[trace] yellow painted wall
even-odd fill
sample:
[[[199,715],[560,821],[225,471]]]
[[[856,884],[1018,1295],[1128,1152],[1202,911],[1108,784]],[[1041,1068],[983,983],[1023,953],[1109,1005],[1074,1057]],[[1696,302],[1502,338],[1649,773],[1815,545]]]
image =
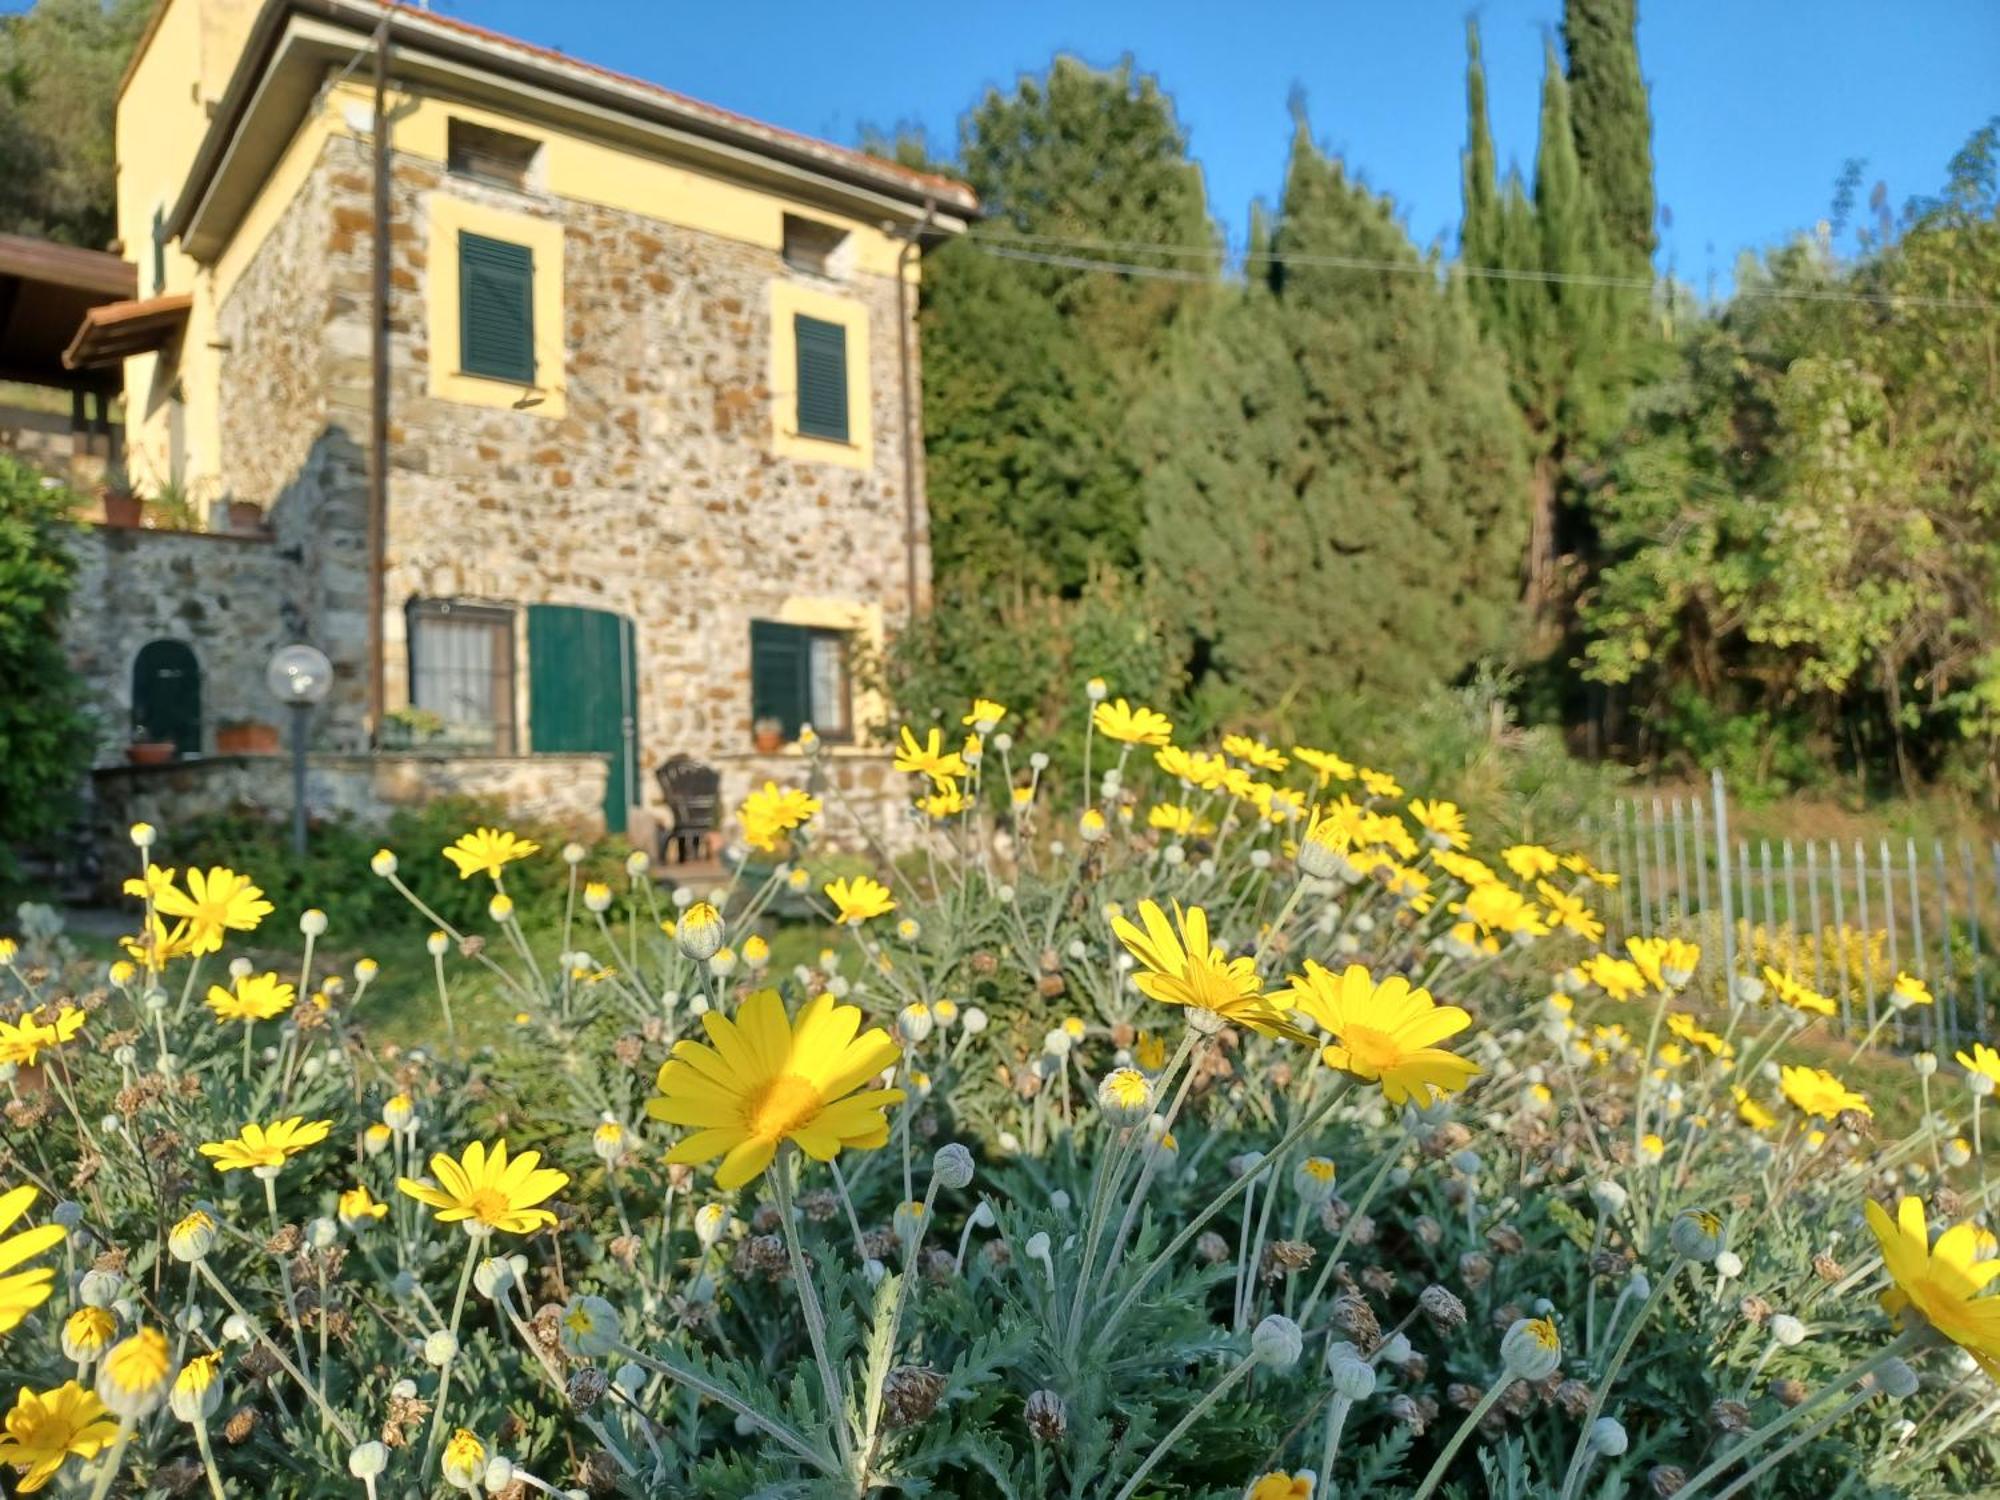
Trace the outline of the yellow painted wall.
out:
[[[438,190],[428,195],[428,273],[426,279],[426,315],[429,340],[428,389],[432,395],[460,403],[503,408],[514,407],[527,393],[519,383],[464,373],[460,369],[460,300],[458,236],[462,230],[528,247],[533,259],[534,394],[541,400],[525,409],[540,417],[561,419],[566,410],[564,319],[564,230],[561,222],[473,203]]]
[[[139,297],[192,292],[194,304],[179,348],[125,362],[128,468],[142,490],[151,491],[171,482],[183,485],[200,510],[219,497],[219,352],[215,348],[214,299],[209,273],[170,244],[165,253],[165,286],[155,289],[152,232],[154,212],[170,210],[208,127],[210,109],[226,88],[259,5],[257,0],[167,0],[119,97],[115,118],[117,165],[117,225],[125,256],[139,267]]]
[[[869,381],[870,362],[869,325],[866,308],[854,298],[788,281],[774,280],[771,284],[771,361],[770,378],[773,450],[784,456],[868,470],[873,460]],[[800,314],[841,325],[846,331],[849,438],[844,442],[797,432],[797,358],[794,317]]]

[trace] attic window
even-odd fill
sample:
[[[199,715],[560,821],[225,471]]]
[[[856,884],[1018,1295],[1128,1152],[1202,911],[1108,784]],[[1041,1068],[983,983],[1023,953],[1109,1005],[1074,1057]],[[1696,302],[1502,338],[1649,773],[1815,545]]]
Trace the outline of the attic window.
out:
[[[786,213],[783,218],[783,259],[792,268],[821,276],[840,277],[846,274],[850,236],[847,231],[826,223]]]
[[[541,142],[452,117],[448,122],[448,171],[455,175],[501,187],[522,190],[528,189],[541,146]]]

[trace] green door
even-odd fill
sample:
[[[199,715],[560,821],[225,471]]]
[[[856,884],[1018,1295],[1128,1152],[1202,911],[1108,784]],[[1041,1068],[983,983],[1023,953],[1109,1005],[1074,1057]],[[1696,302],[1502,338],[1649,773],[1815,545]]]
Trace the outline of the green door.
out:
[[[611,612],[572,606],[530,605],[528,611],[531,744],[536,752],[601,752],[610,759],[604,810],[607,829],[622,833],[636,788],[636,698],[635,641],[631,621]]]
[[[179,640],[159,639],[142,646],[134,661],[132,688],[132,733],[136,740],[172,742],[180,755],[198,755],[202,750],[201,670],[191,647]]]

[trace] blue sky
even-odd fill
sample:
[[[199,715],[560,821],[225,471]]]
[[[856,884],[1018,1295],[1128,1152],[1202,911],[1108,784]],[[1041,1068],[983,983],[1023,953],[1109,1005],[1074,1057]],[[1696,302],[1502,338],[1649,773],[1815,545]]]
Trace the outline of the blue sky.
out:
[[[1129,53],[1173,94],[1220,221],[1240,244],[1252,197],[1277,193],[1289,131],[1286,97],[1302,88],[1317,135],[1375,188],[1392,193],[1418,241],[1455,236],[1464,127],[1462,24],[1469,7],[1446,0],[1330,0],[1293,4],[1167,0],[1021,0],[981,5],[887,0],[843,10],[783,3],[671,4],[637,0],[436,0],[438,9],[807,133],[851,144],[864,124],[923,123],[935,143],[955,143],[959,116],[990,86],[1006,87],[1062,49],[1103,64]],[[1726,286],[1738,250],[1779,243],[1825,215],[1844,161],[1867,158],[1862,197],[1881,180],[1893,205],[1939,186],[1949,154],[2000,105],[2000,0],[1641,0],[1641,64],[1652,90],[1659,198],[1673,212],[1660,260],[1696,286]],[[1499,160],[1532,165],[1543,35],[1560,18],[1561,0],[1491,0],[1475,8],[1483,28]]]

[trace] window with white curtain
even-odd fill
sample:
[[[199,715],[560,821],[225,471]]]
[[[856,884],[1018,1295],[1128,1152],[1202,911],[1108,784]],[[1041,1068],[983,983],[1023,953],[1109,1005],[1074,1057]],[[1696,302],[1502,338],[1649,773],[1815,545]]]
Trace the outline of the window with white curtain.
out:
[[[455,747],[481,749],[497,754],[514,754],[514,611],[509,607],[440,600],[417,600],[408,607],[411,705],[443,720],[442,740]]]

